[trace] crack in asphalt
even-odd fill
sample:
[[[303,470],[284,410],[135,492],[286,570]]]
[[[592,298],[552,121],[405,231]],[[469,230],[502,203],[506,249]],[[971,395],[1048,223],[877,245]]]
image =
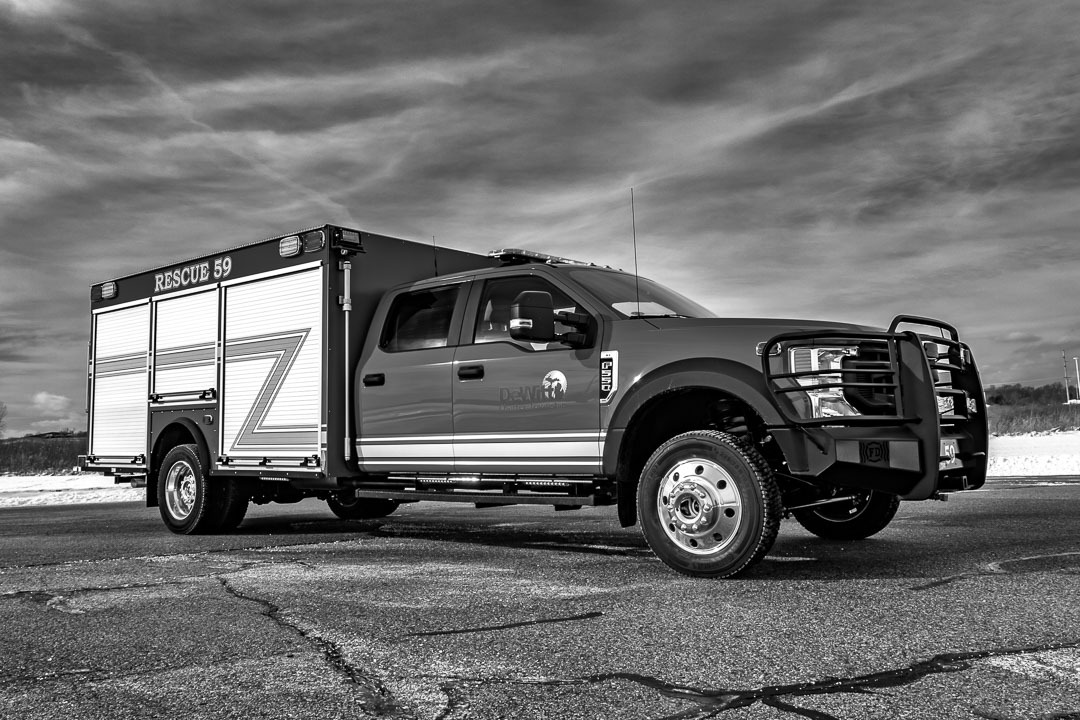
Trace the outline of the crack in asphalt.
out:
[[[124,583],[116,585],[104,585],[57,588],[50,590],[19,590],[0,593],[0,600],[24,598],[50,606],[58,598],[65,598],[70,595],[165,587],[175,585],[180,585],[193,581],[217,578],[224,574],[242,572],[257,567],[281,564],[303,564],[290,561],[283,563],[279,561],[247,561],[234,567],[214,572],[190,575],[139,583]]]
[[[0,599],[26,599],[52,609],[71,614],[85,614],[81,609],[67,607],[67,599],[73,595],[162,587],[202,580],[216,580],[231,597],[260,606],[263,615],[280,627],[294,633],[322,652],[324,659],[351,684],[360,689],[363,697],[359,705],[368,714],[385,717],[395,717],[401,714],[389,690],[376,679],[365,675],[360,669],[349,662],[340,646],[289,620],[280,607],[270,601],[244,592],[233,585],[227,577],[255,568],[282,564],[297,565],[310,569],[315,566],[303,561],[259,561],[251,560],[215,572],[142,583],[127,583],[111,586],[94,586],[48,590],[21,590],[0,594]],[[42,682],[72,678],[140,676],[150,673],[194,667],[190,664],[119,675],[89,668],[84,668],[34,675],[12,676],[0,678],[1,685],[30,681]]]
[[[1080,647],[1080,640],[1030,646],[958,653],[945,653],[899,668],[846,678],[829,677],[814,681],[784,685],[774,685],[751,689],[712,689],[672,683],[651,676],[625,672],[605,673],[570,679],[545,678],[527,679],[478,678],[459,676],[452,677],[440,686],[448,701],[436,720],[448,720],[456,710],[468,705],[465,693],[466,688],[495,684],[548,687],[594,685],[619,681],[631,682],[657,691],[666,698],[691,702],[693,707],[662,717],[657,720],[707,720],[727,711],[749,707],[758,703],[790,714],[815,720],[842,720],[837,716],[823,711],[801,707],[789,701],[794,698],[838,694],[878,694],[874,691],[911,685],[930,675],[961,672],[971,669],[972,661],[993,657],[1027,654]],[[1072,711],[1060,714],[1045,716],[1045,720],[1080,720],[1080,714]],[[990,715],[983,715],[990,720],[1011,720]]]
[[[216,578],[226,592],[240,600],[257,604],[263,608],[263,614],[278,626],[298,635],[305,641],[322,651],[325,660],[351,684],[357,687],[362,693],[361,708],[367,713],[382,717],[393,717],[401,715],[401,711],[389,690],[376,678],[365,674],[348,660],[341,646],[289,620],[279,606],[269,600],[246,593],[233,586],[224,575]]]
[[[315,547],[321,545],[333,545],[351,543],[358,537],[338,540],[320,540],[302,543],[275,545],[258,545],[230,548],[218,548],[186,553],[168,553],[153,555],[121,556],[97,559],[70,560],[66,561],[0,566],[0,573],[14,571],[31,569],[35,570],[76,566],[88,566],[112,563],[123,561],[149,561],[188,558],[193,559],[208,556],[250,552],[255,553],[277,552]],[[305,564],[301,561],[295,561],[299,564]]]
[[[478,633],[483,632],[495,631],[542,624],[550,624],[577,621],[591,619],[603,616],[603,612],[595,611],[575,616],[541,619],[511,623],[507,624],[474,628],[420,632],[407,634],[403,637],[420,637]]]
[[[924,584],[911,587],[910,590],[921,591],[935,588],[950,584],[965,579],[980,577],[1007,575],[1022,571],[1006,569],[1002,566],[1034,562],[1044,560],[1076,557],[1080,565],[1080,551],[1069,551],[1067,552],[1055,553],[994,561],[985,564],[979,569],[942,578]],[[1076,566],[1060,568],[1060,571],[1075,570]]]

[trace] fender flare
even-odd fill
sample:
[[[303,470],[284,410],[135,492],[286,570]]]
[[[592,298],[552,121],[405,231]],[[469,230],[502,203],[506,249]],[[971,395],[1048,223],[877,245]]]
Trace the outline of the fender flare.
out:
[[[647,404],[659,395],[682,388],[705,387],[723,392],[746,403],[769,425],[784,425],[785,421],[769,395],[761,371],[736,361],[711,358],[697,358],[677,361],[652,370],[622,393],[609,421],[605,436],[603,468],[606,475],[615,476],[625,433],[636,414]]]
[[[163,435],[171,428],[178,426],[184,428],[196,444],[198,457],[203,467],[209,472],[211,460],[209,446],[201,428],[195,421],[187,417],[172,418],[163,428],[154,433],[152,440],[151,449],[151,459],[147,476],[146,493],[146,500],[148,508],[157,506],[157,476],[160,470],[156,463],[159,459],[159,451]],[[160,453],[162,458],[165,453]]]

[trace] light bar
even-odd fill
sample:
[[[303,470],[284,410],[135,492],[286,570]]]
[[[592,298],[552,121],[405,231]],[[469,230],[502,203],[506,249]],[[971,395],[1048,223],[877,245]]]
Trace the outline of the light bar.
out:
[[[562,263],[584,265],[589,265],[587,263],[566,258],[515,248],[507,248],[503,249],[493,250],[487,254],[488,257],[496,258],[506,264],[521,264],[533,262],[550,263]]]

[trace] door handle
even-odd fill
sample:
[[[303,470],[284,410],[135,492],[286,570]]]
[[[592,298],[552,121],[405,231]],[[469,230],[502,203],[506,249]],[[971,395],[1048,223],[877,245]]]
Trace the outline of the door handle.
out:
[[[484,365],[467,365],[459,367],[457,375],[458,374],[459,379],[465,380],[482,379],[484,376]]]
[[[363,384],[368,387],[373,386],[381,386],[385,384],[385,375],[382,373],[376,373],[372,374],[368,374],[363,376]]]

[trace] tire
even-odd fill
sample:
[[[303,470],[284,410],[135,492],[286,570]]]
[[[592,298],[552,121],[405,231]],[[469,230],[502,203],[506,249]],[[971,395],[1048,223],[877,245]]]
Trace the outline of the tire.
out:
[[[394,512],[400,504],[395,500],[372,498],[358,498],[353,493],[344,491],[331,494],[326,500],[329,509],[341,519],[350,520],[374,519],[387,516]]]
[[[703,430],[681,434],[661,445],[646,462],[638,485],[637,500],[643,535],[653,552],[668,566],[678,572],[695,577],[721,578],[734,576],[745,571],[761,560],[772,546],[778,533],[782,512],[780,495],[771,471],[759,452],[730,434]]]
[[[174,447],[166,454],[159,472],[157,489],[160,514],[167,528],[177,534],[202,534],[216,532],[221,522],[220,508],[216,508],[211,495],[208,477],[199,459],[196,444],[185,444]]]
[[[866,490],[867,491],[852,491],[855,496],[854,501],[834,503],[793,511],[794,518],[808,531],[824,539],[849,541],[865,539],[883,530],[891,521],[895,515],[900,503],[900,497],[879,492]]]
[[[242,522],[249,506],[249,494],[239,479],[217,479],[211,486],[212,495],[220,488],[220,496],[221,520],[217,529],[221,532],[227,532],[235,530]]]

